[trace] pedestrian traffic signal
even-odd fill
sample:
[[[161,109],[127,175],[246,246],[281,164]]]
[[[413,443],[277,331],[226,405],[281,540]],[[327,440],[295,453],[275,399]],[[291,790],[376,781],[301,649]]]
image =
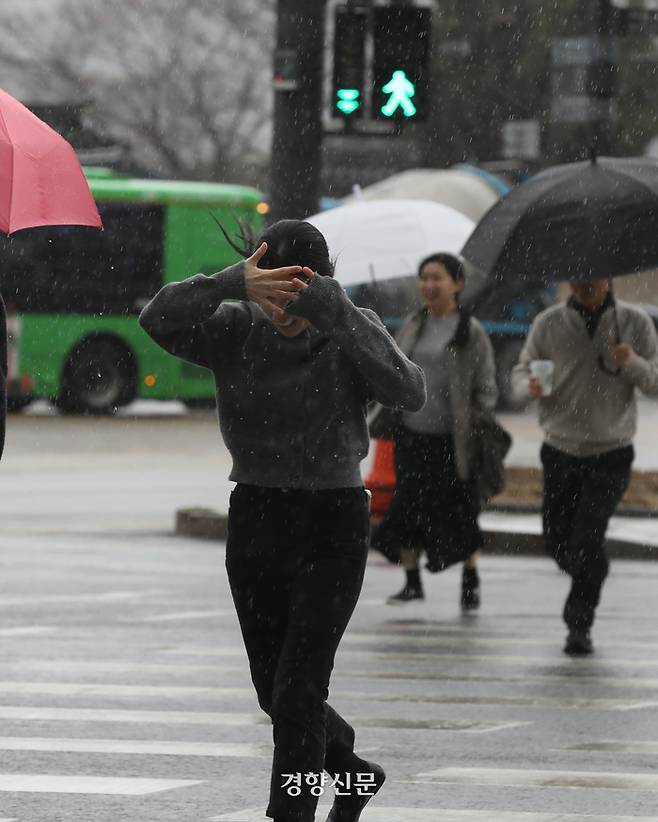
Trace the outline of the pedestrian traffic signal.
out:
[[[378,6],[373,9],[373,26],[374,48],[372,118],[387,120],[420,120],[426,118],[429,84],[431,27],[431,10],[426,7],[404,6]]]
[[[366,36],[368,17],[368,8],[340,5],[335,9],[334,52],[332,111],[333,116],[348,119],[362,118],[364,109]]]

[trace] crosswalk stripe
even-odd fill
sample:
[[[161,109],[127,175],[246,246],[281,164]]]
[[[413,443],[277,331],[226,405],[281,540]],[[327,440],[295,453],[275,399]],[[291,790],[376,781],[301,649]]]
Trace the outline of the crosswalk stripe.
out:
[[[18,773],[0,774],[0,792],[24,793],[107,794],[115,795],[138,796],[202,784],[203,780],[180,780],[145,778],[55,775],[51,774],[24,774]]]
[[[208,697],[231,696],[238,697],[248,694],[253,694],[253,689],[246,687],[189,686],[153,685],[126,685],[107,683],[43,682],[9,681],[0,681],[0,694],[17,694],[68,696],[106,696],[176,698],[181,697]]]
[[[10,637],[15,637],[34,636],[50,634],[54,633],[59,630],[56,626],[40,626],[17,626],[10,628],[0,628],[0,636],[9,638]]]
[[[440,719],[425,719],[421,720],[386,718],[362,718],[357,722],[360,728],[389,728],[399,730],[438,730],[442,731],[481,734],[494,732],[532,725],[532,721],[514,721],[508,722],[502,721],[480,722],[468,720]]]
[[[630,701],[626,699],[604,698],[583,698],[516,696],[470,696],[459,694],[433,695],[401,693],[356,692],[340,689],[340,698],[356,701],[393,703],[487,705],[493,706],[526,707],[567,710],[608,710],[629,711],[658,706],[658,701]],[[156,697],[162,699],[205,697],[212,698],[228,697],[253,699],[253,689],[248,687],[137,685],[125,685],[102,683],[64,683],[12,681],[0,681],[0,694],[45,695],[64,697],[92,696],[105,697]]]
[[[124,623],[148,623],[175,622],[206,619],[230,615],[235,615],[235,609],[214,609],[203,611],[187,611],[172,613],[153,614],[140,617],[121,617],[117,621]]]
[[[483,637],[472,635],[465,636],[453,635],[447,636],[427,629],[413,631],[357,633],[348,633],[343,637],[343,641],[351,645],[361,643],[388,643],[395,644],[401,641],[413,645],[452,645],[471,648],[483,645],[489,647],[494,646],[523,645],[551,647],[555,647],[558,638],[549,636],[544,637],[530,636],[525,637],[500,635],[494,635]],[[652,649],[658,649],[658,643],[650,641],[637,641],[606,638],[605,643],[606,647],[614,648],[618,647],[643,650]]]
[[[199,656],[212,658],[213,657],[245,657],[245,649],[241,647],[199,646],[195,646],[187,645],[164,649],[160,653],[165,656],[190,656],[194,657]]]
[[[472,682],[513,683],[562,683],[580,686],[586,682],[599,685],[620,686],[626,689],[658,689],[658,677],[627,677],[602,673],[609,670],[612,661],[608,659],[597,661],[589,660],[578,666],[578,676],[562,673],[537,674],[533,672],[512,675],[500,673],[489,676],[468,673],[460,674],[454,671],[461,664],[470,666],[474,661],[485,661],[501,667],[516,664],[526,672],[534,664],[544,664],[553,660],[546,658],[483,656],[458,656],[447,654],[388,654],[384,652],[340,652],[333,680],[356,678],[389,680],[436,681]],[[128,662],[103,660],[46,658],[39,660],[15,658],[5,666],[5,670],[53,670],[75,672],[83,671],[132,673],[136,672],[223,673],[247,673],[246,662],[205,664],[181,664],[177,662]],[[383,671],[373,666],[373,670],[351,668],[349,659],[357,659],[362,663],[369,660],[374,663],[413,659],[418,673]],[[437,663],[446,660],[451,662],[453,673],[437,676],[431,671],[423,671],[418,667],[421,662]],[[205,652],[200,655],[216,658],[244,658],[244,650],[228,648]],[[658,660],[614,660],[615,667],[658,667]],[[197,656],[189,650],[181,651],[181,655]],[[651,701],[645,705],[650,708],[655,703]],[[632,709],[636,709],[634,701]]]
[[[5,671],[10,670],[21,671],[28,674],[34,672],[58,670],[58,672],[95,673],[140,674],[144,673],[155,674],[192,674],[207,673],[212,675],[241,672],[248,674],[247,660],[231,663],[217,661],[212,664],[181,664],[177,662],[152,662],[104,659],[78,659],[49,657],[41,659],[20,659],[4,660],[3,667]],[[658,677],[654,682],[658,688]]]
[[[270,746],[245,743],[213,743],[157,740],[98,739],[78,738],[0,737],[0,751],[25,751],[114,754],[131,754],[165,756],[243,757],[250,758],[271,757],[272,751]]]
[[[74,708],[48,707],[0,706],[0,718],[8,720],[35,721],[98,722],[160,724],[170,724],[235,726],[263,724],[270,724],[270,720],[265,714],[171,711],[145,710]]]
[[[635,689],[640,690],[653,689],[658,691],[658,678],[629,678],[624,676],[584,675],[579,671],[577,676],[555,673],[542,675],[524,674],[514,676],[496,675],[489,676],[474,674],[452,675],[443,673],[423,672],[416,673],[402,672],[357,671],[337,669],[334,682],[352,679],[375,679],[385,681],[404,680],[414,682],[459,682],[500,684],[504,683],[517,684],[542,684],[546,683],[570,686],[580,689],[586,684],[622,688],[624,692]]]
[[[484,810],[453,810],[438,808],[429,809],[373,806],[369,804],[367,808],[367,822],[443,822],[658,822],[658,816],[639,816],[561,814],[541,812],[527,812]],[[213,817],[207,822],[261,822],[263,815],[262,809],[248,809]],[[318,817],[323,818],[328,811],[328,807],[318,807]]]
[[[145,590],[111,591],[83,594],[47,594],[3,597],[0,601],[0,608],[9,608],[13,609],[25,605],[36,605],[78,603],[86,603],[90,602],[95,604],[104,602],[113,603],[131,600],[141,600],[149,597],[165,595],[169,593],[164,590]]]
[[[617,740],[606,740],[561,748],[561,750],[600,751],[604,751],[637,754],[649,754],[653,755],[658,754],[658,742],[634,740],[629,741]]]
[[[624,707],[619,708],[620,711],[624,711],[643,710],[649,708],[653,708],[658,707],[658,700],[650,700],[646,701],[637,701],[630,704]]]
[[[219,726],[243,726],[270,725],[270,719],[263,713],[258,714],[139,710],[73,708],[8,706],[0,706],[0,719],[20,721],[106,722],[152,724]],[[436,730],[440,731],[485,734],[530,725],[531,721],[480,721],[436,718],[419,720],[388,718],[362,718],[359,722],[360,727],[420,730]]]
[[[636,689],[658,689],[658,677],[629,677],[600,674],[593,670],[579,668],[578,676],[558,672],[542,674],[529,673],[488,675],[456,672],[448,673],[418,668],[413,671],[393,671],[389,669],[357,669],[339,664],[335,670],[334,681],[357,679],[376,679],[384,681],[402,680],[436,682],[439,678],[443,682],[510,683],[533,684],[550,683],[570,685],[581,688],[584,683],[621,687],[626,691]],[[57,658],[40,659],[15,659],[5,665],[5,671],[10,670],[26,672],[39,671],[80,672],[132,674],[137,673],[189,674],[208,673],[214,676],[241,673],[247,674],[247,662],[203,664],[158,663],[154,662]]]
[[[447,661],[453,664],[480,662],[496,665],[518,665],[526,669],[531,666],[553,663],[558,659],[563,662],[561,651],[561,637],[556,637],[552,647],[560,651],[542,656],[531,656],[523,653],[516,655],[428,652],[420,652],[412,647],[406,652],[375,651],[371,649],[352,650],[341,647],[337,659],[377,660],[414,662],[427,661]],[[658,658],[615,658],[601,655],[598,659],[588,659],[583,666],[583,670],[608,670],[610,666],[640,668],[658,668]],[[244,657],[244,650],[237,648],[220,648],[216,647],[180,647],[161,651],[167,656],[202,656],[208,658],[234,656]]]
[[[616,772],[565,771],[551,770],[516,769],[476,768],[442,768],[418,774],[417,780],[401,780],[412,782],[420,781],[459,784],[538,787],[605,789],[648,791],[658,791],[658,775]]]
[[[504,636],[509,639],[539,637],[546,639],[555,636],[556,630],[562,630],[563,624],[559,612],[550,612],[543,614],[487,614],[487,625],[475,621],[470,622],[466,629],[462,621],[449,623],[436,619],[410,619],[386,620],[385,625],[386,633],[401,633],[412,635],[453,636],[465,638],[475,637],[481,639]],[[624,613],[616,611],[612,613],[597,614],[597,626],[607,618],[608,622],[602,632],[605,636],[621,641],[631,635],[629,628],[620,623],[623,618],[631,619],[640,618],[645,615],[645,611],[639,611]],[[658,631],[649,624],[643,624],[640,634],[634,634],[634,642],[640,637],[658,643]],[[357,635],[363,632],[357,627],[347,629],[346,635]],[[532,622],[532,616],[541,621]],[[359,599],[358,606],[362,604],[363,600]],[[383,604],[383,598],[378,604]],[[366,633],[375,633],[371,630]]]

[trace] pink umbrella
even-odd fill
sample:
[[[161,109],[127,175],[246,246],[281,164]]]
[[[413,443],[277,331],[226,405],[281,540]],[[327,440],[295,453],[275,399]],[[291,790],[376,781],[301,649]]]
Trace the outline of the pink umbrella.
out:
[[[8,234],[30,227],[53,225],[82,225],[102,228],[101,219],[75,152],[67,141],[9,94],[0,89],[0,230]]]

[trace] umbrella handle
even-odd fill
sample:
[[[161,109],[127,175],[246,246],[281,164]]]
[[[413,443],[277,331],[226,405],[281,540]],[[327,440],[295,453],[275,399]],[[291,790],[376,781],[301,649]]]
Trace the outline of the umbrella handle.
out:
[[[611,277],[609,280],[609,287],[610,293],[613,299],[613,311],[615,334],[615,340],[616,344],[620,344],[622,342],[621,338],[621,334],[618,314],[617,307],[614,290],[613,281]]]

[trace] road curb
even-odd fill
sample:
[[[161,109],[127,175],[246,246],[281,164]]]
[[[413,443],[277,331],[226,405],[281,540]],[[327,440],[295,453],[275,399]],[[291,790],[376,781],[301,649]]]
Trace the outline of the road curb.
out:
[[[177,510],[175,531],[177,535],[220,541],[226,541],[228,519],[226,515],[212,509],[198,507]],[[510,556],[544,556],[543,538],[540,534],[534,533],[484,529],[484,548],[485,553]],[[658,560],[658,546],[610,538],[607,542],[608,555],[612,558]]]
[[[214,540],[225,541],[227,534],[228,517],[212,509],[197,507],[194,508],[180,509],[176,512],[175,532],[179,535]]]
[[[532,533],[483,530],[484,538],[483,551],[493,555],[520,556],[545,556],[543,535]],[[607,538],[606,545],[608,556],[612,559],[658,560],[658,546],[613,538]]]
[[[482,507],[484,512],[525,515],[528,514],[541,514],[541,506],[532,504],[490,503]],[[645,519],[658,519],[658,509],[652,508],[629,507],[622,505],[615,512],[616,517],[622,517]]]

